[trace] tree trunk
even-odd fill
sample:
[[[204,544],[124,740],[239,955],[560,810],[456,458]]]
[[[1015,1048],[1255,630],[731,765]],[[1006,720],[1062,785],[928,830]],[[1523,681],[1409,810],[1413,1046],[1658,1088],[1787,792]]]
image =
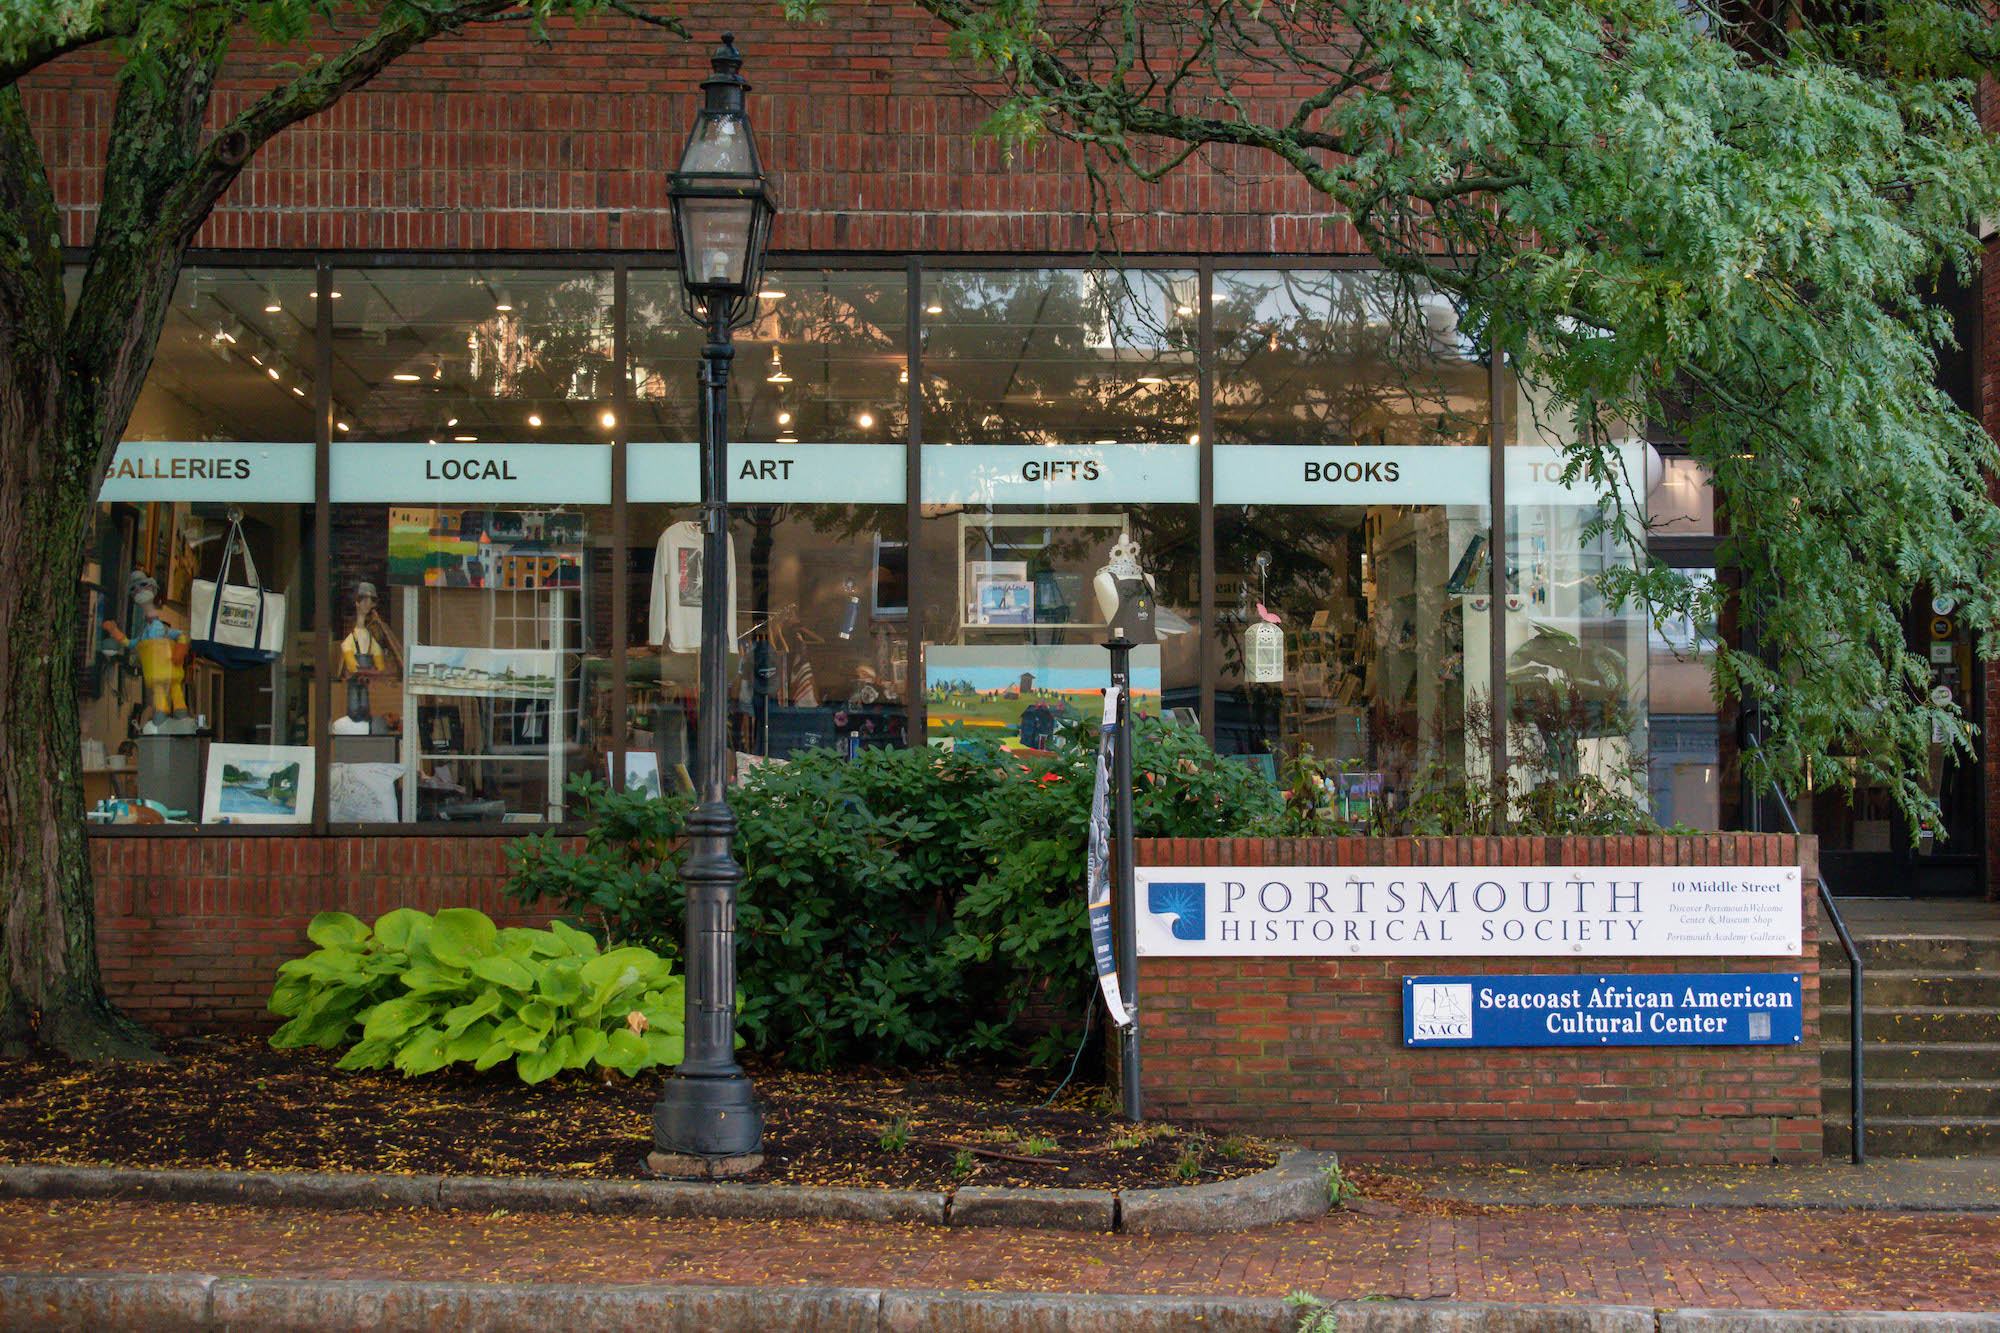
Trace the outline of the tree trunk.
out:
[[[60,465],[76,448],[56,439],[60,416],[29,400],[19,376],[0,380],[0,429],[11,444],[0,467],[0,888],[7,906],[4,928],[5,983],[0,998],[0,1052],[20,1054],[32,1040],[79,1060],[131,1059],[153,1054],[145,1034],[116,1012],[104,995],[96,945],[96,921],[82,798],[74,667],[83,629],[74,613],[76,578],[96,513],[89,472]]]

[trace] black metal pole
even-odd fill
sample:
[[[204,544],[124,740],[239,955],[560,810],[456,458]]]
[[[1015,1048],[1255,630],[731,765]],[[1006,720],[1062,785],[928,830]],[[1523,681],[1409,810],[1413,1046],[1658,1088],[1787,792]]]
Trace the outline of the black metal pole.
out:
[[[1136,907],[1135,902],[1132,739],[1129,656],[1133,643],[1119,629],[1107,643],[1111,654],[1110,679],[1119,692],[1111,779],[1113,790],[1114,887],[1116,906],[1117,938],[1116,964],[1120,991],[1135,1020],[1120,1031],[1122,1102],[1125,1119],[1136,1123],[1142,1119],[1137,1013]]]
[[[762,1118],[751,1083],[734,1058],[736,973],[734,935],[737,891],[744,877],[731,848],[737,824],[726,798],[726,723],[729,566],[726,455],[726,385],[732,350],[727,298],[710,295],[703,306],[709,333],[701,364],[702,602],[697,748],[700,800],[687,821],[691,850],[681,870],[686,895],[684,1060],[667,1078],[654,1111],[655,1146],[663,1153],[706,1158],[746,1156],[761,1148]]]

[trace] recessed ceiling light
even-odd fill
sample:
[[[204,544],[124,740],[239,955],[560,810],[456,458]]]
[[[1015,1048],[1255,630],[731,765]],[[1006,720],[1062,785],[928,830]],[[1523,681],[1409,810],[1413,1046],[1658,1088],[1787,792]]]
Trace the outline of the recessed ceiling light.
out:
[[[543,424],[542,419],[538,414],[530,414],[527,419],[528,423],[531,427],[539,427]]]
[[[264,365],[260,357],[253,353],[249,358],[254,364],[261,366]]]
[[[759,298],[773,300],[782,299],[787,295],[783,290],[768,286],[758,292]]]
[[[1138,378],[1137,383],[1145,385],[1159,385],[1167,383],[1166,377],[1156,375],[1143,375]]]
[[[780,433],[776,442],[782,444],[797,444],[796,436],[789,432]]]
[[[276,313],[282,311],[282,305],[274,299],[263,308],[268,313]]]
[[[297,396],[304,397],[305,395],[303,389],[297,386],[291,386],[291,391]]]
[[[1114,439],[1099,439],[1092,442],[1094,446],[1107,446],[1114,445],[1118,442]]]
[[[457,427],[459,418],[451,418],[447,420],[447,427]]]
[[[1195,313],[1193,306],[1182,304],[1177,307],[1177,313],[1182,316],[1188,316]]]
[[[777,416],[777,421],[781,424],[789,424],[792,419],[792,414],[788,412],[780,412]]]
[[[477,440],[477,437],[473,435],[459,435],[453,437],[455,442],[473,442]]]
[[[274,380],[279,380],[281,377],[279,371],[273,367],[267,367],[267,375]]]
[[[875,419],[871,413],[865,412],[861,412],[856,419],[858,425],[863,429],[872,428],[875,423]]]
[[[1188,441],[1189,445],[1199,445],[1201,436],[1197,433],[1189,434]]]
[[[614,413],[606,411],[602,414],[600,419],[602,427],[611,428],[616,426],[617,422]]]
[[[351,429],[349,423],[342,421],[336,423],[336,429],[341,432],[347,432]]]
[[[926,313],[934,315],[942,314],[942,305],[934,303],[926,306]]]
[[[792,382],[792,378],[784,372],[779,351],[775,346],[772,351],[772,371],[767,377],[767,382],[778,384],[784,384]]]
[[[403,372],[399,372],[392,375],[392,380],[403,382],[417,382],[421,377],[415,373]]]

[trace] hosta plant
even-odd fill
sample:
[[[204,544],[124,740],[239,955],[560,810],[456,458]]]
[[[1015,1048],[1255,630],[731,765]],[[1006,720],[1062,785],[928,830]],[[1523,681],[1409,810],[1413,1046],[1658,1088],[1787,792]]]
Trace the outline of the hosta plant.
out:
[[[601,951],[590,936],[557,921],[547,930],[500,928],[476,910],[455,907],[431,915],[412,909],[392,910],[371,927],[347,913],[321,913],[306,931],[317,951],[282,965],[268,1008],[289,1020],[270,1038],[274,1047],[351,1047],[338,1065],[349,1070],[394,1067],[411,1077],[462,1062],[482,1071],[510,1061],[523,1082],[539,1083],[562,1071],[599,1067],[630,1075],[646,1068],[680,1062],[683,1048],[683,983],[654,952],[633,946]]]

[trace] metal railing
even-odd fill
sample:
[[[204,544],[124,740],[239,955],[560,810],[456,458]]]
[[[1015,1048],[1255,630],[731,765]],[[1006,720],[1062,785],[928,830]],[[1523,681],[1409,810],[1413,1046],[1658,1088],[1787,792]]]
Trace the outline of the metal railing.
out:
[[[1865,1162],[1865,1093],[1863,1043],[1863,990],[1864,968],[1860,955],[1838,910],[1824,875],[1816,875],[1819,900],[1848,958],[1850,974],[1850,1053],[1851,1161],[1858,1166]],[[1774,781],[1771,786],[1775,802],[1794,836],[1802,836],[1790,805]]]

